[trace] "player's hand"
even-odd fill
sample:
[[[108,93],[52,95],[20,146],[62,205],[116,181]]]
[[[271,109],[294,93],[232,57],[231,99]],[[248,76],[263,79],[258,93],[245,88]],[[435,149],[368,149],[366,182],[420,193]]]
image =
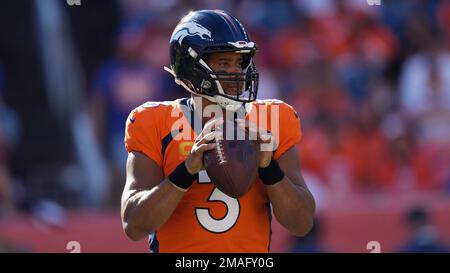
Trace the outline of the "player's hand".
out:
[[[215,142],[209,143],[213,140],[217,139],[221,139],[223,136],[222,132],[216,129],[218,125],[223,124],[223,118],[211,120],[206,123],[202,131],[195,140],[191,150],[185,161],[186,168],[190,174],[195,174],[204,168],[203,160],[203,156],[204,152],[210,150],[215,149],[217,144]]]
[[[256,140],[254,141],[256,150],[258,157],[258,167],[263,168],[267,167],[270,163],[273,156],[273,152],[275,148],[275,139],[273,135],[266,130],[259,128],[253,123],[247,120],[240,119],[236,119],[236,122],[239,128],[247,131],[250,135],[256,136]]]

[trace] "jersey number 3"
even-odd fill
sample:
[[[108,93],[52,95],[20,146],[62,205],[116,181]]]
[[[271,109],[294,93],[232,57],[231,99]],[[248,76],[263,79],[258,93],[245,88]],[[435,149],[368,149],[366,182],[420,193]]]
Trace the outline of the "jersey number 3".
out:
[[[240,209],[240,205],[238,199],[232,198],[228,196],[222,192],[215,186],[207,201],[210,202],[221,202],[225,204],[227,211],[224,217],[220,219],[217,219],[211,216],[210,209],[208,208],[196,208],[196,216],[201,226],[210,232],[217,233],[222,233],[227,231],[231,229],[236,223],[239,217]],[[205,170],[199,171],[199,176],[198,183],[203,184],[208,183],[212,183],[210,179]]]

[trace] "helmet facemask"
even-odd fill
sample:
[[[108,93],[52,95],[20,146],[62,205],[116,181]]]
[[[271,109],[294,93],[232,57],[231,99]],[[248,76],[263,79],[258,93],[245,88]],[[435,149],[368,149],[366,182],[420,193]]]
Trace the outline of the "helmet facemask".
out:
[[[214,51],[210,50],[205,50],[203,54],[196,57],[194,61],[194,70],[202,79],[196,91],[208,99],[219,104],[223,108],[228,110],[235,111],[244,103],[250,102],[255,100],[257,96],[258,85],[259,79],[259,75],[253,62],[252,57],[254,53],[254,49],[236,50],[229,49],[227,50],[221,50],[215,49]],[[207,64],[205,60],[209,53],[220,53],[222,52],[235,52],[244,54],[243,55],[242,73],[230,73],[223,71],[213,71]]]

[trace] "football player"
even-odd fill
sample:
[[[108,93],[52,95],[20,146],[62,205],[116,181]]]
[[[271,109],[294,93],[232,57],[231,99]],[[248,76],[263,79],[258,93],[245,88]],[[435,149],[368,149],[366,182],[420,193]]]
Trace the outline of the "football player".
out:
[[[150,252],[270,252],[271,220],[272,212],[280,223],[296,236],[303,236],[312,228],[315,202],[302,177],[299,159],[294,146],[301,140],[300,118],[291,106],[279,100],[256,100],[258,88],[258,74],[253,59],[256,47],[241,23],[229,13],[219,10],[201,10],[191,12],[182,18],[174,30],[170,42],[170,68],[164,68],[174,76],[175,82],[190,92],[190,97],[166,102],[148,102],[131,111],[126,124],[125,146],[128,152],[126,183],[122,194],[121,213],[124,231],[131,240],[140,240],[149,235]],[[229,197],[214,186],[204,170],[203,153],[216,147],[212,140],[221,134],[214,130],[228,117],[239,118],[236,122],[243,128],[257,134],[257,145],[272,145],[272,149],[258,149],[258,177],[249,192],[239,199]],[[275,120],[263,128],[249,120],[253,115],[260,119]],[[206,106],[216,106],[224,113],[220,118],[204,111]]]

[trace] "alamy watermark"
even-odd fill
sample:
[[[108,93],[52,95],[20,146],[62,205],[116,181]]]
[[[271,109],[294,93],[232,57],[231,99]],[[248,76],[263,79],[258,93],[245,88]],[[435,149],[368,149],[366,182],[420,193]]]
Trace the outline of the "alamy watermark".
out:
[[[374,5],[379,6],[381,5],[381,0],[366,0],[366,3],[371,6],[376,6]]]
[[[81,6],[81,0],[66,0],[66,3],[70,6]]]
[[[81,253],[81,244],[77,241],[69,241],[66,245],[66,250],[70,250],[70,253]]]
[[[366,246],[366,249],[371,251],[368,253],[381,253],[381,246],[380,242],[376,241],[369,241]]]
[[[202,107],[201,100],[196,102],[196,108],[201,109],[202,116],[216,120],[222,119],[225,121],[231,121],[235,119],[246,123],[248,129],[246,133],[238,127],[236,131],[228,126],[217,126],[224,130],[223,135],[224,140],[256,140],[260,139],[264,142],[260,145],[261,151],[274,151],[277,147],[277,141],[279,140],[280,122],[280,104],[274,103],[270,105],[261,104],[252,111],[247,114],[243,111],[234,112],[230,111],[226,111],[225,118],[221,107],[214,104]],[[179,108],[173,108],[171,112],[172,118],[177,118],[171,127],[172,138],[177,141],[193,141],[191,130],[180,130],[180,128],[188,128],[192,125],[195,132],[200,132],[202,127],[202,122],[198,119],[193,120],[193,124],[189,124],[187,120],[183,117],[183,113],[190,113],[190,107],[181,104]],[[212,131],[212,127],[210,130],[203,133],[206,135]],[[268,130],[270,127],[270,133]]]

